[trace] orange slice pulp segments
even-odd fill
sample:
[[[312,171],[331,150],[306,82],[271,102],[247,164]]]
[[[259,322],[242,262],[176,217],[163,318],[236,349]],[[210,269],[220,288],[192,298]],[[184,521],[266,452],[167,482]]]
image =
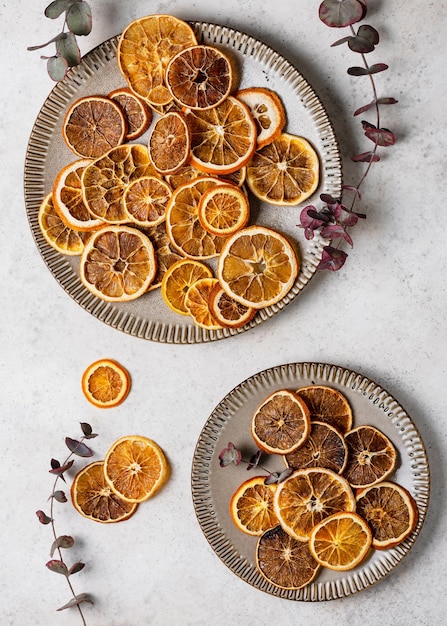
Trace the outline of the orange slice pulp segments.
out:
[[[175,111],[167,113],[158,119],[153,128],[149,140],[148,149],[150,158],[155,168],[159,173],[164,175],[174,173],[186,163],[190,154],[190,132],[183,115]]]
[[[202,262],[191,259],[181,259],[168,268],[165,273],[162,280],[161,289],[162,297],[171,310],[182,315],[190,315],[186,304],[186,296],[189,288],[201,278],[212,278],[212,272],[210,268]]]
[[[188,312],[194,320],[197,325],[208,330],[220,330],[222,327],[213,317],[209,304],[210,294],[214,287],[219,284],[217,279],[210,277],[206,277],[198,280],[191,285],[186,292],[185,301],[185,306]]]
[[[256,313],[256,309],[244,305],[238,302],[229,296],[228,296],[219,283],[212,289],[210,294],[209,305],[212,314],[214,318],[221,326],[231,328],[241,328],[246,324],[252,320]]]
[[[129,373],[124,367],[114,360],[108,359],[101,359],[89,365],[83,373],[81,383],[82,390],[85,396],[90,403],[99,408],[109,408],[117,406],[123,402],[129,393],[131,382]]]
[[[260,535],[265,531],[277,525],[278,521],[273,506],[273,497],[277,486],[276,484],[266,485],[264,476],[255,476],[242,483],[236,490],[233,495],[230,502],[230,513],[233,521],[240,530],[249,535]]]
[[[65,255],[76,256],[80,255],[84,249],[85,242],[89,238],[89,233],[75,230],[66,225],[55,208],[53,201],[52,193],[48,193],[41,203],[38,213],[38,221],[40,230],[47,243],[58,252]]]
[[[171,198],[172,192],[168,184],[159,178],[154,176],[145,176],[134,180],[125,188],[123,195],[123,206],[130,220],[139,226],[146,227],[155,226],[164,221],[167,204]]]
[[[247,225],[250,215],[250,210],[248,198],[244,191],[231,183],[219,185],[206,191],[201,199],[198,210],[198,215],[200,223],[205,230],[216,236],[227,236],[233,234]]]

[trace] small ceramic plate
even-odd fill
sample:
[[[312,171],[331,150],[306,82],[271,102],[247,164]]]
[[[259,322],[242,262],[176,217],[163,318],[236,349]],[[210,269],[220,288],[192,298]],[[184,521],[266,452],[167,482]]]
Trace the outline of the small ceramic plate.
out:
[[[344,597],[364,589],[379,581],[391,572],[411,549],[421,529],[427,511],[430,487],[429,465],[423,441],[414,423],[397,401],[379,385],[358,373],[333,365],[314,363],[298,363],[279,366],[263,371],[247,379],[231,391],[216,407],[203,428],[196,447],[192,469],[192,490],[194,506],[199,523],[211,547],[223,562],[238,576],[258,589],[276,596],[293,600],[310,601],[329,600]],[[242,451],[246,460],[257,450],[250,432],[251,419],[256,409],[270,393],[283,388],[293,390],[310,385],[326,385],[338,390],[348,399],[353,412],[354,426],[365,424],[374,426],[387,435],[398,451],[397,470],[388,478],[408,489],[415,499],[419,512],[418,524],[412,534],[398,546],[385,551],[375,551],[359,567],[347,572],[337,572],[322,568],[313,582],[299,590],[283,590],[268,582],[257,570],[255,559],[257,539],[240,531],[230,517],[229,504],[232,495],[240,484],[252,476],[262,473],[259,469],[247,472],[244,464],[219,467],[219,454],[231,442]],[[271,471],[282,471],[284,462],[276,455],[263,455],[261,463]]]
[[[300,252],[302,266],[292,290],[282,301],[257,313],[256,317],[242,329],[211,331],[200,328],[188,317],[175,314],[165,304],[158,289],[149,292],[140,298],[129,303],[108,303],[92,295],[81,283],[79,277],[79,258],[61,255],[49,246],[40,232],[37,216],[40,204],[47,193],[51,191],[54,179],[61,168],[77,159],[64,143],[61,130],[65,114],[69,106],[80,97],[99,94],[106,95],[114,89],[125,86],[125,81],[118,68],[116,54],[119,36],[105,42],[84,57],[79,66],[71,70],[65,79],[55,86],[40,110],[31,133],[26,155],[24,182],[26,210],[36,244],[48,268],[65,291],[81,306],[97,318],[117,329],[138,337],[166,343],[199,343],[224,338],[250,329],[279,312],[300,293],[312,277],[321,258],[324,241],[319,237],[307,242],[298,226],[300,207],[274,207],[250,198],[252,221],[279,230],[296,242]],[[194,22],[193,25],[198,41],[215,46],[232,56],[240,71],[240,88],[251,86],[269,87],[280,95],[287,113],[287,132],[303,136],[313,144],[319,155],[321,164],[321,183],[309,203],[314,202],[322,192],[338,197],[341,190],[341,162],[338,145],[330,122],[323,106],[310,85],[288,61],[263,43],[243,33],[214,24]],[[149,131],[136,142],[147,144]]]

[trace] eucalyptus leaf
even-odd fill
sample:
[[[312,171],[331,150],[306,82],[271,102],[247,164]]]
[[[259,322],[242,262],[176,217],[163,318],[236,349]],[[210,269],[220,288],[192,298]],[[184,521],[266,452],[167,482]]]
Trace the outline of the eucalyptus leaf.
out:
[[[93,601],[90,596],[86,593],[82,593],[77,595],[61,607],[56,610],[60,611],[77,606],[85,602],[92,604],[94,604]]]
[[[67,502],[67,498],[63,490],[56,490],[52,495],[53,498],[60,503],[64,503]]]
[[[56,19],[72,5],[72,4],[77,2],[79,0],[55,0],[49,4],[46,8],[44,14],[47,17],[51,19]]]
[[[91,9],[88,3],[84,1],[74,3],[67,12],[66,19],[67,26],[73,34],[82,36],[87,35],[91,32],[92,26],[92,16]]]
[[[62,466],[58,465],[57,467],[53,467],[49,472],[49,473],[62,476],[63,473],[69,469],[70,469],[74,462],[73,460],[69,461],[69,462]]]
[[[56,48],[58,55],[64,58],[69,68],[78,65],[81,59],[81,56],[79,48],[77,44],[76,37],[70,32],[68,33],[64,33],[64,37],[56,42]]]
[[[77,573],[82,570],[85,566],[85,563],[79,562],[77,562],[72,566],[68,572],[68,574],[69,576],[73,574]]]
[[[36,510],[36,515],[38,518],[40,523],[45,525],[49,524],[52,520],[52,518],[51,518],[45,514],[42,510],[38,510],[37,512]]]
[[[66,437],[65,442],[67,446],[72,453],[82,457],[89,457],[93,456],[93,451],[87,446],[83,443],[68,437]]]
[[[53,557],[54,552],[59,548],[63,548],[68,549],[74,546],[74,539],[70,536],[66,535],[62,535],[62,536],[57,537],[55,541],[52,544],[50,551],[50,556]]]
[[[319,8],[319,17],[321,21],[329,27],[338,28],[348,26],[360,21],[366,14],[367,6],[359,0],[323,0]]]
[[[52,80],[57,82],[61,80],[65,77],[68,70],[68,64],[66,60],[62,57],[54,56],[47,59],[47,70],[49,75]]]
[[[50,570],[56,573],[62,574],[66,576],[68,575],[68,569],[66,565],[63,561],[57,560],[51,560],[46,563],[46,567]]]

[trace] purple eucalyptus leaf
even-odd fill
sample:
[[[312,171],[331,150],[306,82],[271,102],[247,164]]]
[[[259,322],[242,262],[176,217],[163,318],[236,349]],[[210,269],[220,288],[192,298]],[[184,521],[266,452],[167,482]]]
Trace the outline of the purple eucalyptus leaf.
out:
[[[382,97],[377,100],[377,104],[382,105],[390,105],[398,103],[398,102],[399,101],[392,97]]]
[[[338,40],[331,44],[331,47],[334,47],[349,42],[352,37],[353,36],[347,36]]]
[[[376,29],[369,25],[361,25],[358,30],[357,36],[368,41],[375,46],[379,43],[379,34]]]
[[[360,76],[369,75],[370,73],[367,68],[362,67],[358,66],[354,66],[349,68],[348,68],[347,72],[349,75],[356,76]]]
[[[50,556],[53,557],[54,552],[59,548],[63,548],[67,549],[71,548],[74,544],[74,539],[70,536],[66,535],[62,535],[62,536],[57,537],[55,541],[52,544],[50,551]]]
[[[330,246],[325,246],[323,249],[322,258],[320,262],[317,267],[317,269],[322,270],[339,271],[343,266],[347,257],[347,253],[341,250],[334,248]]]
[[[346,210],[341,213],[341,214],[339,218],[339,223],[346,228],[355,226],[358,222],[359,216],[358,214],[351,211]]]
[[[367,9],[365,0],[323,0],[319,8],[319,17],[322,22],[329,27],[338,28],[348,26],[360,21],[366,14]]]
[[[345,237],[345,229],[342,225],[336,224],[331,225],[327,226],[322,229],[321,234],[323,238],[331,240],[340,239]]]
[[[265,478],[264,483],[266,485],[268,485],[273,484],[278,482],[279,475],[280,474],[276,472],[272,472]]]
[[[66,576],[68,575],[68,569],[66,565],[63,561],[57,560],[51,560],[46,563],[46,567],[50,570],[56,573],[62,574]]]
[[[395,141],[395,137],[393,133],[389,130],[385,128],[378,128],[371,124],[363,120],[362,125],[364,130],[365,136],[379,146],[386,147],[394,145]]]
[[[53,498],[60,503],[64,503],[67,502],[67,498],[64,492],[65,491],[59,490],[56,491],[55,490],[51,497]]]
[[[42,510],[38,510],[37,512],[36,510],[36,516],[37,516],[40,523],[46,525],[52,522],[52,518],[46,515]]]
[[[256,453],[252,456],[247,467],[247,471],[253,469],[258,466],[259,463],[262,456],[262,450],[258,449]]]
[[[74,462],[73,460],[69,461],[69,462],[62,466],[59,465],[49,470],[49,473],[62,476],[62,474],[66,471],[71,468]]]
[[[368,151],[355,156],[351,157],[351,160],[355,162],[376,162],[380,160],[380,156],[376,154],[371,151]]]
[[[77,606],[85,602],[92,604],[94,604],[93,601],[89,595],[85,593],[82,593],[77,595],[68,602],[61,607],[56,610],[60,611]]]
[[[326,194],[322,193],[324,194],[320,194],[320,197],[321,201],[329,205],[333,205],[337,203],[337,200],[330,195],[331,194]]]
[[[224,448],[219,455],[219,462],[221,467],[225,467],[231,464],[239,465],[242,459],[242,453],[236,448],[232,442],[229,442],[227,448]]]
[[[314,230],[310,228],[305,228],[304,231],[304,233],[306,240],[312,240],[314,237]]]
[[[82,457],[89,457],[93,456],[93,451],[87,446],[83,443],[68,437],[66,437],[65,442],[67,446],[72,453]]]
[[[290,476],[294,471],[295,470],[291,467],[288,467],[279,474],[277,481],[278,483],[282,482]]]
[[[85,566],[85,563],[79,562],[74,563],[70,569],[69,568],[68,575],[70,576],[73,574],[77,573],[82,570]]]
[[[356,116],[371,109],[372,108],[376,105],[376,101],[374,100],[369,103],[368,104],[361,107],[356,110],[353,115]]]
[[[359,53],[365,54],[374,51],[375,47],[370,41],[364,38],[357,36],[351,37],[348,43],[349,48],[353,51]]]

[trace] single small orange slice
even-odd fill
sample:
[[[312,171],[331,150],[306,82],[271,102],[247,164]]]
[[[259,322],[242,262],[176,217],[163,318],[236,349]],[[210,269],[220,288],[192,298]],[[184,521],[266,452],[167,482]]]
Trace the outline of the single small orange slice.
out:
[[[191,132],[191,164],[199,170],[216,175],[228,175],[240,169],[250,161],[256,147],[257,135],[256,127],[248,107],[241,101],[233,96],[229,96],[219,104],[210,109],[202,110],[194,110],[188,109],[186,119]]]
[[[210,293],[218,282],[214,277],[206,277],[198,280],[189,287],[185,297],[185,306],[189,314],[197,325],[208,330],[218,330],[223,327],[214,319],[209,305]]]
[[[292,452],[301,446],[307,438],[310,431],[309,411],[305,403],[294,393],[286,389],[280,389],[269,395],[256,410],[253,416],[251,424],[251,433],[258,447],[268,453],[285,454]]]
[[[210,292],[209,302],[209,306],[213,317],[221,326],[234,329],[241,328],[251,321],[257,312],[254,308],[245,306],[232,298],[225,292],[219,282]]]
[[[131,384],[130,376],[127,370],[116,361],[109,359],[101,359],[89,365],[83,373],[81,383],[82,390],[85,396],[90,403],[99,408],[109,408],[117,406],[123,402],[129,393]]]
[[[295,471],[292,475],[279,484],[275,497],[275,512],[284,530],[299,541],[307,541],[314,527],[324,519],[335,513],[347,511],[355,511],[356,505],[355,497],[347,480],[338,474],[327,469],[321,468],[311,468]]]
[[[360,516],[353,512],[339,512],[323,520],[312,529],[309,540],[309,547],[313,557],[321,565],[335,571],[345,571],[353,569],[361,563],[369,552],[372,542],[372,533],[366,521]]]
[[[293,286],[299,270],[300,262],[296,251],[285,237],[276,231],[259,225],[254,225],[240,230],[226,239],[218,259],[217,276],[223,288],[229,296],[246,306],[258,309],[263,308],[276,303],[286,296]]]
[[[90,235],[88,232],[75,230],[68,226],[61,218],[53,203],[53,196],[50,192],[43,200],[39,208],[38,217],[39,228],[46,241],[52,248],[65,255],[76,256],[80,255],[84,249],[85,243]]]
[[[212,277],[212,272],[210,268],[202,262],[191,259],[181,259],[169,267],[164,274],[161,285],[161,291],[163,299],[172,311],[184,315],[189,315],[189,311],[186,305],[186,296],[190,287],[200,279]]]
[[[68,147],[76,154],[81,157],[92,158],[100,157],[112,148],[123,143],[127,132],[127,122],[122,108],[115,102],[104,96],[87,96],[79,99],[71,105],[66,114],[62,128],[63,137]]]
[[[295,391],[307,404],[310,412],[311,421],[325,422],[336,428],[343,435],[352,428],[353,419],[352,410],[345,396],[339,391],[330,387],[319,385],[313,385],[301,388]]]
[[[123,302],[137,299],[145,293],[155,278],[157,269],[154,247],[149,238],[138,229],[120,225],[108,225],[95,232],[90,238],[84,248],[80,262],[80,279],[84,286],[97,297],[110,302]]]
[[[258,133],[257,138],[257,150],[270,143],[280,136],[286,123],[286,115],[284,107],[278,95],[273,91],[269,89],[261,87],[251,87],[240,90],[236,93],[236,97],[245,103],[249,108],[256,124]]]
[[[281,526],[267,530],[258,540],[256,551],[256,561],[257,567],[262,576],[270,583],[281,589],[289,590],[300,589],[314,580],[320,569],[319,565],[310,552],[307,541],[299,541],[284,531]]]
[[[329,469],[341,475],[346,467],[348,456],[348,450],[342,434],[335,428],[323,422],[311,421],[311,429],[305,442],[297,449],[285,455],[285,459],[287,466],[296,469],[303,469],[311,467],[321,467]]]
[[[101,523],[115,523],[129,519],[137,509],[138,504],[126,502],[114,493],[106,482],[104,472],[104,461],[97,461],[86,466],[77,474],[73,480],[71,487],[71,497],[74,508],[83,516],[94,521]]]
[[[317,189],[319,182],[319,159],[315,150],[306,139],[283,132],[278,138],[255,152],[251,160],[247,165],[247,184],[254,195],[262,201],[275,205],[296,205],[308,199]]]
[[[353,487],[359,488],[373,485],[386,478],[393,472],[396,464],[397,457],[397,453],[395,448],[387,436],[375,427],[363,425],[349,431],[345,435],[345,439],[348,449],[348,462],[344,472],[344,475]]]
[[[200,223],[205,230],[216,236],[227,236],[233,234],[247,225],[250,217],[250,208],[247,196],[242,189],[232,184],[223,184],[212,188],[205,192],[200,202],[198,210],[198,215]]]
[[[265,485],[265,476],[256,476],[249,479],[240,485],[234,493],[230,502],[230,514],[235,525],[246,534],[258,536],[267,530],[278,525],[278,521],[273,506],[273,497],[277,487],[276,484]]]
[[[191,27],[185,22],[171,15],[150,15],[131,22],[122,33],[118,44],[117,59],[120,70],[132,90],[139,96],[156,106],[166,105],[173,99],[165,83],[165,77],[166,69],[171,59],[179,52],[184,49],[197,44],[197,40]]]
[[[399,544],[413,532],[418,522],[418,510],[416,502],[407,489],[393,482],[383,481],[375,485],[359,490],[357,494],[357,511],[367,522],[372,530],[373,538],[373,547],[380,550],[388,549]]]
[[[233,85],[233,73],[231,63],[227,55],[215,47],[204,45],[196,45],[181,51],[171,59],[166,70],[166,82],[169,90],[174,99],[182,106],[191,109],[209,109],[218,105],[229,95]]]
[[[53,202],[56,210],[65,224],[71,228],[78,231],[88,231],[96,229],[105,223],[102,220],[93,216],[92,215],[83,200],[81,180],[83,171],[93,161],[90,159],[80,159],[63,167],[57,175],[53,185]]]
[[[124,87],[113,90],[108,97],[117,103],[123,110],[127,123],[127,132],[125,136],[125,141],[132,141],[142,136],[147,130],[153,118],[152,111],[145,101],[138,97],[128,88]]]
[[[155,226],[165,220],[166,208],[172,194],[170,187],[166,182],[155,176],[146,176],[134,180],[127,186],[123,194],[123,206],[131,221],[135,223],[139,226],[146,227]]]
[[[153,128],[150,136],[148,146],[149,156],[155,168],[159,173],[164,175],[173,173],[186,164],[190,154],[190,132],[183,115],[177,112],[169,112],[158,119]]]
[[[106,481],[114,493],[127,502],[140,503],[149,499],[165,484],[169,476],[169,466],[164,452],[156,442],[146,437],[136,435],[134,436],[126,436],[114,442],[107,452],[104,462],[104,473]]]

